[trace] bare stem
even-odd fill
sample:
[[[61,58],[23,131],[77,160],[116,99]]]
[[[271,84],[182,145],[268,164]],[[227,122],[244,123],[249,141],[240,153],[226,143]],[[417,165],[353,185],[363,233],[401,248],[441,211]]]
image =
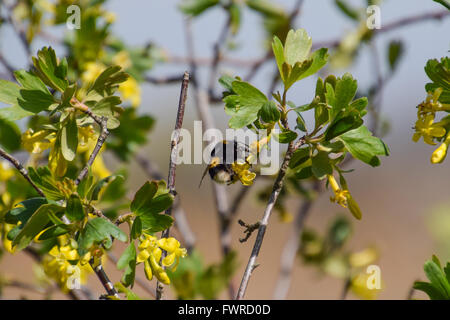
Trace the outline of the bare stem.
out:
[[[39,195],[45,198],[45,194],[44,193],[31,179],[28,173],[28,172],[18,160],[11,155],[9,154],[1,148],[0,149],[0,156],[2,157],[11,163],[30,184],[37,192]]]
[[[108,295],[116,298],[120,298],[119,297],[117,290],[115,289],[113,284],[105,272],[101,263],[101,262],[95,264],[94,259],[92,258],[89,263],[103,286],[105,289]]]
[[[93,151],[90,156],[86,164],[79,174],[75,181],[75,184],[78,185],[86,176],[90,168],[94,162],[107,138],[109,134],[107,127],[107,117],[99,117],[93,114],[91,110],[79,102],[77,104],[78,108],[91,117],[94,121],[98,123],[100,127],[100,134],[96,144]]]
[[[178,145],[180,138],[180,131],[182,127],[184,116],[187,96],[187,92],[189,83],[189,73],[185,71],[182,83],[178,107],[175,129],[174,133],[172,134],[171,147],[171,153],[169,162],[168,185],[169,192],[175,197],[176,195],[175,184],[176,170],[176,166],[178,154]],[[158,300],[162,299],[163,291],[163,286],[157,281],[156,298]],[[170,228],[168,228],[162,232],[162,237],[165,238],[169,237]],[[172,214],[172,206],[166,210],[165,214],[171,216]],[[167,252],[163,252],[162,259],[165,257],[166,253]]]
[[[236,299],[239,300],[243,299],[251,276],[253,271],[256,266],[256,260],[263,242],[265,234],[272,211],[283,186],[284,178],[291,158],[295,150],[300,147],[305,143],[305,138],[303,137],[295,143],[293,142],[290,143],[277,177],[274,184],[270,197],[259,226],[258,232],[251,254],[238,291]]]

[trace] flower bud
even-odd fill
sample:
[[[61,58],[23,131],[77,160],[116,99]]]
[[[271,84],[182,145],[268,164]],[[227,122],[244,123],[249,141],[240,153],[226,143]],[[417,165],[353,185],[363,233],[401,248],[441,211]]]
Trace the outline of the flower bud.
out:
[[[442,163],[445,159],[447,154],[448,146],[449,145],[445,142],[444,142],[434,151],[431,157],[431,163],[434,164]]]

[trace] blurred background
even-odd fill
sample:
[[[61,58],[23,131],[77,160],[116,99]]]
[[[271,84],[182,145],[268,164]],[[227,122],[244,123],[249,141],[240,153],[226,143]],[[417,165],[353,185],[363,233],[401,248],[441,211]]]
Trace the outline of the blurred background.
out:
[[[383,89],[381,104],[381,118],[388,120],[390,129],[384,139],[391,151],[391,156],[382,158],[380,167],[372,168],[360,162],[352,162],[349,167],[356,170],[347,175],[347,181],[363,212],[362,221],[353,220],[353,235],[347,247],[356,251],[371,246],[376,247],[380,255],[376,264],[380,266],[383,286],[379,299],[405,299],[414,281],[420,279],[424,280],[423,263],[435,252],[444,262],[450,258],[450,180],[448,161],[438,165],[431,165],[430,158],[433,148],[422,143],[415,144],[411,139],[416,116],[416,106],[427,97],[423,86],[428,82],[424,69],[427,60],[448,55],[450,22],[448,18],[441,21],[426,21],[383,33],[375,38],[382,64],[373,66],[370,48],[363,46],[353,65],[346,69],[325,70],[340,76],[346,72],[352,73],[360,87],[367,89],[374,81],[376,67],[384,74],[388,71],[387,46],[391,40],[403,40],[405,47],[405,53],[394,76]],[[118,16],[112,30],[130,46],[139,46],[151,42],[163,48],[169,56],[187,57],[184,34],[184,18],[177,7],[180,1],[170,0],[162,1],[110,0],[107,8]],[[209,181],[196,188],[205,165],[180,165],[177,169],[176,187],[191,226],[197,238],[197,248],[208,264],[220,261],[219,226]],[[170,134],[174,126],[180,83],[158,86],[142,83],[142,102],[138,113],[148,113],[156,119],[156,124],[149,137],[149,143],[140,153],[151,158],[164,174],[168,169]],[[255,271],[249,285],[246,299],[271,299],[278,275],[280,256],[292,227],[273,214],[258,260],[259,266]],[[340,38],[358,27],[337,9],[333,1],[313,1],[305,0],[295,26],[305,28],[315,43]],[[303,264],[297,258],[287,299],[339,299],[342,289],[342,280],[320,274],[316,269]],[[238,59],[262,58],[266,53],[264,30],[261,26],[261,17],[253,12],[245,10],[242,27],[232,44],[236,48],[226,55]],[[226,19],[221,9],[211,9],[192,22],[196,56],[200,58],[210,58],[213,54],[213,46]],[[405,1],[385,0],[381,6],[382,25],[407,17],[445,9],[432,1],[415,0]],[[324,192],[314,205],[305,225],[323,233],[335,215],[349,213],[329,201],[329,192]],[[0,48],[6,58],[17,68],[26,66],[26,57],[12,30],[3,27],[0,36]],[[14,256],[5,255],[0,262],[0,272],[32,281],[31,259],[18,254]],[[238,254],[239,267],[233,281],[238,285],[248,259],[255,235],[246,243],[239,242],[243,229],[233,221],[232,234],[232,245]],[[256,222],[262,215],[265,205],[256,200],[257,185],[251,192],[237,216],[247,222]],[[291,88],[289,99],[301,105],[311,101],[316,79],[312,77]],[[183,73],[189,66],[182,63],[158,64],[149,74],[156,77]],[[251,83],[267,92],[274,70],[274,63],[266,63]],[[132,163],[127,183],[133,192],[148,179],[136,163]],[[184,127],[190,130],[198,117],[191,89],[188,98]],[[228,118],[223,111],[223,104],[211,106],[216,123],[220,129],[226,128]],[[219,68],[220,72],[243,77],[248,71],[223,63]],[[5,289],[4,297],[16,299],[24,295],[20,289]],[[296,214],[302,200],[293,198],[289,202],[288,212]],[[121,274],[109,263],[105,268],[116,282]],[[200,84],[206,85],[208,80],[207,68],[200,68]],[[294,0],[275,1],[288,10],[294,6]],[[33,51],[48,43],[41,38],[33,44]],[[117,165],[113,158],[106,157],[107,166],[114,169]],[[90,286],[100,291],[95,277],[91,276]],[[240,190],[239,186],[229,186],[230,193],[234,194]],[[361,8],[366,1],[348,1]],[[135,290],[139,295],[141,289],[137,286]],[[425,297],[420,292],[415,297]],[[58,32],[64,33],[63,26]]]

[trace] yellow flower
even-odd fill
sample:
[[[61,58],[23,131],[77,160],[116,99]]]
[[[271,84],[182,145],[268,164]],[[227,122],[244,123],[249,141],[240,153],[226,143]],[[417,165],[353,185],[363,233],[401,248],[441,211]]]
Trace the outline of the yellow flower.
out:
[[[172,266],[172,271],[175,271],[179,263],[179,259],[186,257],[187,253],[186,248],[180,248],[180,244],[179,241],[172,237],[170,238],[163,238],[158,241],[158,246],[169,254],[163,259],[162,264],[167,267]]]
[[[130,77],[126,80],[126,81],[120,84],[118,89],[124,100],[129,100],[134,108],[141,104],[141,89],[138,83],[134,78]]]
[[[426,99],[423,103],[418,106],[418,116],[421,117],[429,113],[435,114],[436,112],[443,111],[450,111],[450,105],[448,104],[442,104],[439,100],[440,97],[443,91],[443,89],[442,88],[438,88],[433,92],[429,92]]]
[[[7,237],[8,232],[14,228],[15,226],[16,225],[4,223],[3,225],[2,236],[2,240],[3,246],[8,253],[14,254],[17,248],[12,246],[12,241],[10,241]]]
[[[117,53],[112,59],[113,64],[120,66],[123,70],[127,69],[132,66],[132,62],[129,55],[127,51],[121,51]]]
[[[72,244],[72,242],[65,236],[58,237],[59,244],[55,246],[50,250],[48,255],[44,256],[42,263],[43,268],[46,275],[56,281],[64,292],[66,292],[70,289],[73,289],[74,281],[79,281],[79,285],[86,283],[88,274],[92,272],[92,269],[88,263],[91,256],[90,252],[80,259],[77,251]]]
[[[423,136],[425,143],[432,145],[437,145],[433,140],[435,138],[441,138],[446,134],[446,130],[442,127],[440,123],[434,123],[434,114],[429,114],[424,117],[419,117],[416,123],[415,128],[416,131],[413,136],[413,141],[416,142]]]
[[[117,15],[115,13],[107,11],[103,15],[107,23],[111,24],[115,22],[117,18]]]
[[[170,280],[166,272],[162,266],[171,267],[172,271],[175,271],[180,259],[186,257],[186,249],[180,247],[180,243],[174,238],[164,238],[159,240],[155,237],[150,235],[142,235],[140,239],[140,243],[138,247],[140,251],[137,257],[137,263],[141,263],[144,262],[144,269],[147,279],[151,281],[154,275],[159,281],[167,285],[170,284]],[[166,251],[169,254],[161,261],[162,253],[162,249]]]
[[[362,213],[357,203],[350,194],[349,190],[345,189],[341,189],[339,185],[333,175],[328,175],[327,177],[330,185],[336,197],[330,197],[330,201],[335,202],[345,208],[349,207],[348,208],[354,217],[359,220],[362,218]]]
[[[378,258],[378,253],[376,249],[374,248],[366,248],[364,250],[350,254],[349,258],[349,262],[352,267],[358,268],[366,266],[371,264],[375,262]]]
[[[369,275],[364,273],[360,273],[352,278],[350,286],[350,290],[357,296],[363,299],[368,300],[375,300],[380,290],[376,289],[369,289],[367,284],[368,278],[369,280]]]
[[[48,163],[50,171],[56,176],[59,177],[63,177],[65,174],[67,170],[67,162],[62,153],[60,148],[53,148],[50,153]]]
[[[85,71],[82,73],[81,78],[83,82],[90,83],[95,81],[100,74],[104,71],[106,67],[101,63],[93,62],[89,62],[84,66]]]
[[[431,163],[434,164],[442,163],[445,159],[448,151],[448,147],[450,143],[450,135],[448,135],[444,141],[433,153],[430,160],[431,160]]]
[[[15,171],[11,168],[10,164],[6,161],[2,161],[1,163],[0,161],[0,181],[7,181],[14,176]]]
[[[280,221],[283,223],[290,223],[292,222],[294,218],[292,214],[293,213],[288,212],[284,206],[276,206],[276,208],[279,214]]]
[[[35,132],[31,129],[29,129],[22,134],[22,142],[23,146],[28,152],[33,153],[40,153],[49,148],[53,146],[55,141],[54,133],[47,130],[42,130]]]
[[[249,186],[253,184],[253,180],[255,179],[256,175],[256,174],[250,171],[249,170],[249,169],[251,165],[248,163],[243,163],[233,162],[232,167],[233,171],[237,174],[239,179],[244,186]]]

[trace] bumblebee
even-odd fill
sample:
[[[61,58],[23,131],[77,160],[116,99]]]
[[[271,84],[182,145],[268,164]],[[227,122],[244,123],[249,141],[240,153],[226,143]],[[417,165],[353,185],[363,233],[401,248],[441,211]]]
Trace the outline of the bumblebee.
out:
[[[242,170],[239,171],[235,170],[243,166],[250,167],[249,159],[250,153],[248,145],[240,143],[235,140],[231,141],[224,140],[221,142],[217,143],[211,152],[211,160],[209,164],[206,168],[202,176],[199,186],[200,187],[203,180],[208,172],[211,178],[211,179],[218,183],[228,185],[232,184],[241,179],[242,175]]]

